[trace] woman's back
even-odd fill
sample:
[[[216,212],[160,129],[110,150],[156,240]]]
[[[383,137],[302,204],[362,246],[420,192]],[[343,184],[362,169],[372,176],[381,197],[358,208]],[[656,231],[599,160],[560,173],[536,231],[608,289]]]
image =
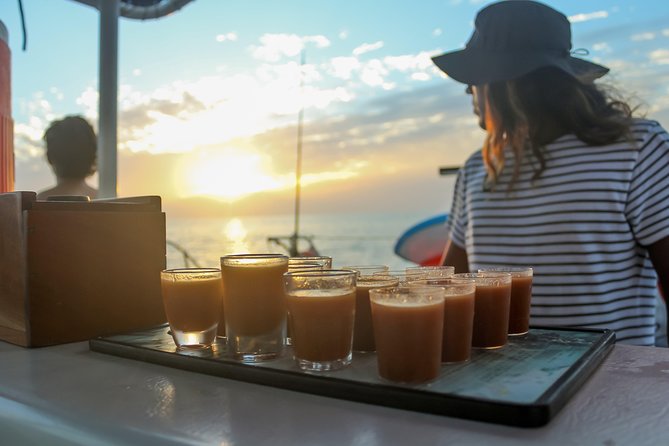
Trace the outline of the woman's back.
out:
[[[486,185],[486,171],[480,150],[469,158],[458,179],[453,208],[451,238],[456,245],[466,247],[470,269],[499,265],[529,265],[535,269],[532,308],[532,323],[538,325],[563,325],[597,327],[615,329],[619,341],[645,345],[654,345],[655,321],[656,275],[645,247],[660,238],[653,228],[658,220],[669,218],[665,196],[669,186],[669,177],[655,173],[664,168],[669,158],[669,136],[655,121],[635,120],[631,128],[631,139],[601,146],[590,146],[571,135],[565,135],[544,147],[545,168],[535,179],[537,160],[528,151],[521,162],[517,178],[513,181],[513,169],[504,169],[491,191]],[[512,155],[507,152],[508,165],[513,165]]]

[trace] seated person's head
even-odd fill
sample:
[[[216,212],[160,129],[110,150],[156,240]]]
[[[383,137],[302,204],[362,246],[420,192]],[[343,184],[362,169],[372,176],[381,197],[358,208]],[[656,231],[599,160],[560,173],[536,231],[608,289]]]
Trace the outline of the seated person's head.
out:
[[[53,169],[56,177],[70,179],[83,179],[96,172],[97,162],[97,141],[95,133],[91,125],[83,118],[79,116],[67,116],[61,120],[55,121],[46,129],[43,139],[46,143],[47,158]]]

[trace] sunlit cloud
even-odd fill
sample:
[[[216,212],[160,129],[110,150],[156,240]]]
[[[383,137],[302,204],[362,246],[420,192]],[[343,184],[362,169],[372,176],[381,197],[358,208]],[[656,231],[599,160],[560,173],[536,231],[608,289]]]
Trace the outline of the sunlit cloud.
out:
[[[347,39],[349,35],[349,31],[344,29],[345,30],[341,30],[338,34],[338,38],[342,40],[346,40]]]
[[[55,87],[51,87],[49,90],[50,94],[58,101],[62,101],[64,99],[64,95],[62,91],[59,88]]]
[[[438,37],[442,35],[443,33],[443,32],[441,28],[437,28],[432,31],[432,36],[434,37]]]
[[[669,37],[669,28],[666,28],[661,31],[661,32],[663,36],[668,37]]]
[[[381,87],[385,89],[393,89],[393,83],[386,81],[385,77],[390,73],[381,60],[373,59],[364,64],[360,76],[361,81],[365,84],[371,87]]]
[[[579,23],[594,20],[607,18],[609,15],[607,11],[602,10],[589,13],[581,13],[573,15],[568,17],[568,20],[572,23]]]
[[[434,65],[431,59],[431,52],[424,51],[417,54],[396,56],[388,56],[383,59],[384,64],[390,69],[402,71],[417,70],[425,70],[434,67]]]
[[[384,44],[381,40],[373,43],[365,43],[355,48],[352,53],[354,56],[358,56],[378,49],[382,48]]]
[[[649,57],[652,62],[659,65],[669,65],[669,50],[665,49],[658,49],[649,53]]]
[[[238,39],[238,35],[234,32],[227,32],[229,33],[219,34],[216,37],[216,41],[220,42],[231,41],[237,41]]]
[[[360,62],[356,57],[336,57],[330,60],[330,72],[334,77],[345,80],[351,79],[353,72],[359,70],[362,64]]]
[[[647,41],[654,40],[656,36],[655,33],[649,32],[642,32],[644,33],[635,34],[630,37],[630,40],[633,41],[637,42],[642,41]]]
[[[599,42],[594,44],[593,43],[592,49],[595,51],[605,53],[611,53],[612,49],[611,48],[607,42]]]
[[[430,75],[429,74],[420,72],[422,73],[414,73],[411,75],[411,79],[419,81],[427,81],[431,79]]]
[[[270,174],[271,159],[261,154],[233,148],[220,150],[199,151],[190,155],[183,167],[186,181],[183,190],[184,196],[195,195],[210,196],[224,199],[228,201],[234,201],[257,192],[285,188],[288,184]]]
[[[306,43],[313,43],[318,49],[330,46],[330,40],[326,37],[321,35],[305,36],[301,36],[294,34],[265,34],[260,37],[261,46],[252,46],[251,49],[253,57],[266,62],[277,62],[283,57],[296,57],[304,48]]]

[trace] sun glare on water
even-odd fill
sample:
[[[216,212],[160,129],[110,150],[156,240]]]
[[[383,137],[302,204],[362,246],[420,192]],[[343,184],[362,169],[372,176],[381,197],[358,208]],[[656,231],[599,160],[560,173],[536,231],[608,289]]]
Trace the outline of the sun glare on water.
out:
[[[236,149],[228,149],[219,151],[202,154],[185,165],[188,185],[184,191],[184,195],[193,195],[208,196],[232,202],[254,193],[264,191],[281,189],[287,186],[279,179],[266,172],[263,166],[263,159],[259,154],[246,152]]]

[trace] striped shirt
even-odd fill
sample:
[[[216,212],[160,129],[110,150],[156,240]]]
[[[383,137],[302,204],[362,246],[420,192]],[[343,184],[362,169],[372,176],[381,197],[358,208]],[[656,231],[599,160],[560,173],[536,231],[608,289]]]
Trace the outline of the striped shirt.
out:
[[[513,169],[513,160],[507,154],[506,167],[493,191],[485,191],[483,186],[486,175],[481,151],[473,153],[458,174],[450,218],[450,237],[453,243],[467,252],[470,270],[492,266],[532,266],[534,270],[531,323],[537,325],[607,328],[614,330],[619,342],[642,345],[654,345],[657,278],[647,251],[647,246],[669,236],[669,136],[657,122],[637,119],[631,127],[632,139],[601,146],[589,146],[572,135],[564,135],[545,147],[546,168],[538,179],[532,180],[534,172],[529,156],[521,165],[520,174],[511,192],[506,191]]]

